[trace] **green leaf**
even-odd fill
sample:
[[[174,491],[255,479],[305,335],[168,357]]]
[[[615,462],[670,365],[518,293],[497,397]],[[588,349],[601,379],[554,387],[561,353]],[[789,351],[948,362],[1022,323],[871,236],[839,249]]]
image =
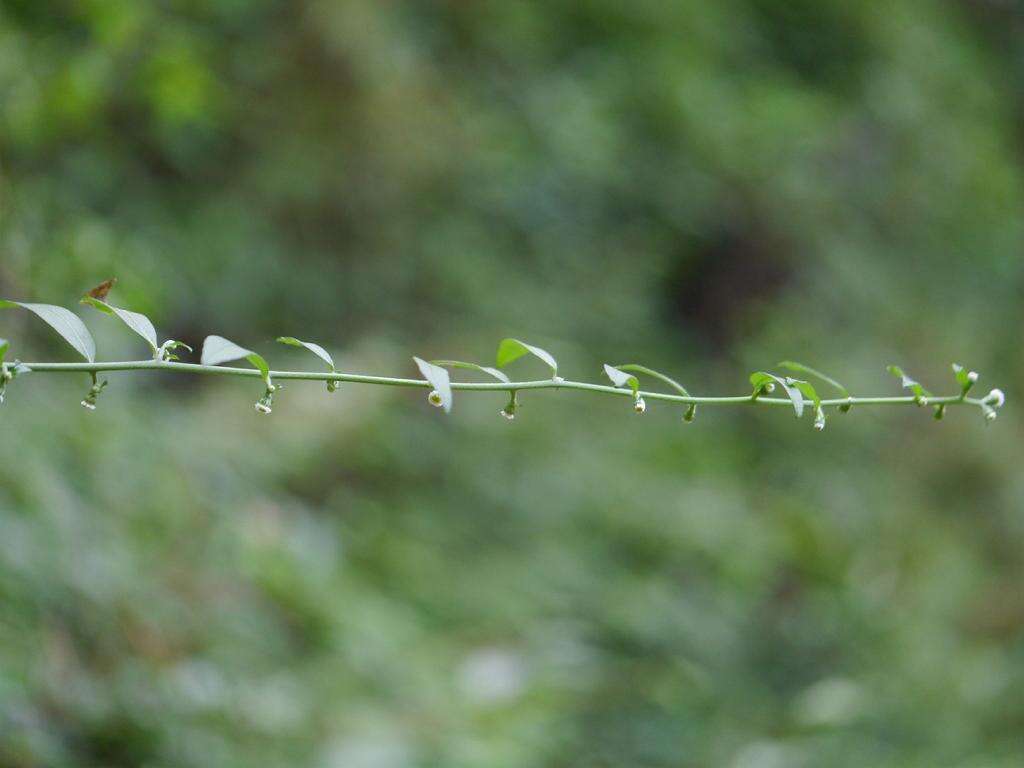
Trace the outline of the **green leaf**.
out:
[[[964,367],[956,363],[952,363],[952,369],[957,381],[963,388],[971,384],[971,383],[968,377],[969,373]]]
[[[269,366],[263,357],[257,353],[239,346],[227,339],[216,335],[210,335],[204,341],[201,356],[201,364],[214,366],[241,359],[245,359],[256,368],[269,388],[271,384]]]
[[[780,377],[767,372],[756,372],[750,375],[750,381],[754,388],[754,394],[762,392],[767,385],[773,383],[780,385],[792,401],[797,418],[802,416],[804,408],[804,394],[801,390],[801,385],[808,387],[808,391],[813,392],[813,388],[808,382],[787,377]],[[817,398],[816,393],[812,400]]]
[[[317,356],[328,365],[332,373],[336,372],[336,368],[332,356],[321,346],[312,342],[306,342],[293,337],[278,337],[277,342],[288,345],[305,348]],[[340,382],[332,380],[327,382],[326,388],[328,392],[334,392],[338,389]]]
[[[825,416],[824,411],[821,405],[821,399],[816,390],[809,382],[803,380],[799,380],[787,377],[787,381],[797,388],[803,397],[811,401],[814,407],[814,428],[820,431],[825,428]]]
[[[799,380],[787,377],[787,381],[797,388],[804,397],[812,402],[816,409],[820,408],[821,404],[821,399],[813,386],[808,382],[803,380]]]
[[[976,373],[969,371],[961,365],[954,363],[952,369],[955,375],[957,381],[961,388],[961,392],[964,396],[972,388],[978,377]]]
[[[755,372],[750,375],[749,380],[754,390],[754,395],[759,395],[773,389],[777,379],[774,375],[764,372]]]
[[[504,383],[510,383],[509,377],[503,372],[495,368],[483,366],[473,363],[450,360],[436,360],[430,362],[434,365],[449,368],[457,368],[476,371],[484,373]]]
[[[895,377],[900,379],[903,387],[912,391],[916,402],[922,398],[931,396],[931,393],[927,390],[918,382],[910,377],[899,366],[891,365],[886,370]]]
[[[834,379],[817,370],[798,362],[786,360],[779,363],[779,367],[789,370],[813,376],[828,384],[838,391],[842,396],[848,398],[851,396],[848,390],[844,386]]]
[[[0,365],[4,362],[5,357],[10,345],[7,339],[0,338]]]
[[[73,348],[89,362],[95,362],[96,349],[94,340],[88,330],[77,315],[65,308],[53,305],[20,302],[8,300],[0,300],[0,308],[11,308],[20,307],[32,312],[58,332]]]
[[[280,343],[297,347],[302,347],[308,350],[325,362],[332,372],[336,372],[335,364],[332,357],[324,348],[317,344],[300,340],[293,337],[280,337],[276,339]]]
[[[156,330],[149,318],[140,313],[116,307],[96,298],[87,295],[82,298],[81,303],[90,305],[104,313],[117,316],[127,326],[146,341],[155,355],[158,351],[159,345]]]
[[[500,342],[496,357],[496,364],[498,368],[502,368],[514,361],[527,354],[531,354],[541,360],[551,369],[553,378],[558,376],[558,364],[554,357],[544,350],[538,347],[530,345],[513,338],[506,338]]]
[[[424,377],[431,385],[440,397],[440,403],[446,413],[450,412],[453,404],[453,398],[448,371],[444,368],[416,357],[412,358]]]
[[[666,375],[654,370],[638,364],[627,364],[616,366],[620,371],[632,371],[653,377],[669,385],[684,397],[689,397],[689,393],[680,383]]]
[[[604,364],[603,368],[605,373],[616,387],[623,388],[628,386],[632,391],[634,398],[638,398],[639,386],[639,381],[637,377],[608,364]]]

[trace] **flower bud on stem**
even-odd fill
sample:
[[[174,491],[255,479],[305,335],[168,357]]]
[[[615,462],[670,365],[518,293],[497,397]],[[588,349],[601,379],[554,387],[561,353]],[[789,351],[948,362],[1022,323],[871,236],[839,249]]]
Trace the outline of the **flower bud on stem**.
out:
[[[96,410],[97,400],[99,396],[108,383],[108,380],[98,381],[96,373],[94,371],[91,375],[93,384],[86,396],[80,403],[86,409],[92,411]]]

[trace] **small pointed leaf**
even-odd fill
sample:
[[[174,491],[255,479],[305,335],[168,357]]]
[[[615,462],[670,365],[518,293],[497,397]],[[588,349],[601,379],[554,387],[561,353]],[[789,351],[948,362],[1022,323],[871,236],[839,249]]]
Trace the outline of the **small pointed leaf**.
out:
[[[834,379],[817,370],[798,362],[786,360],[779,363],[779,367],[789,370],[813,376],[828,384],[838,391],[844,397],[850,398],[850,393],[844,386]]]
[[[245,359],[259,371],[264,381],[269,387],[271,383],[269,367],[265,359],[257,353],[241,347],[227,339],[220,336],[212,335],[206,338],[203,345],[200,364],[214,366],[241,359]]]
[[[768,389],[773,388],[777,378],[771,374],[764,372],[756,372],[749,375],[749,380],[754,390],[754,394],[760,394],[766,392]]]
[[[916,401],[924,397],[928,397],[932,394],[927,390],[918,382],[909,376],[899,366],[891,365],[886,370],[895,377],[900,379],[903,387],[912,391]]]
[[[276,339],[280,343],[297,347],[304,347],[325,362],[332,372],[336,372],[335,364],[331,355],[322,347],[316,343],[303,341],[293,337],[280,337]]]
[[[630,371],[653,377],[669,385],[684,397],[689,397],[689,393],[680,383],[666,375],[654,370],[638,364],[626,364],[615,366],[622,371]]]
[[[978,379],[977,373],[969,370],[958,364],[954,363],[952,367],[956,379],[961,388],[962,395],[966,395]]]
[[[436,360],[430,362],[434,365],[449,368],[457,368],[469,370],[474,370],[488,375],[504,383],[510,383],[509,377],[503,372],[495,368],[483,366],[473,363],[450,360]]]
[[[962,387],[966,387],[973,383],[969,378],[969,373],[965,367],[953,362],[952,367],[956,380]]]
[[[441,405],[446,413],[450,412],[453,404],[453,398],[448,371],[444,368],[416,357],[412,358],[422,374],[441,398]]]
[[[558,376],[558,364],[554,357],[546,351],[538,347],[530,345],[513,338],[506,338],[500,342],[496,357],[496,367],[502,368],[514,361],[527,354],[531,354],[541,360],[551,369],[553,378]]]
[[[96,349],[94,340],[88,330],[77,315],[65,308],[53,305],[20,302],[8,300],[0,300],[0,308],[8,308],[21,307],[33,313],[48,324],[55,330],[85,359],[89,362],[95,362]]]
[[[0,364],[2,364],[9,349],[9,343],[7,339],[0,338]]]
[[[639,386],[639,382],[636,376],[625,372],[618,368],[605,363],[603,367],[605,373],[616,387],[622,388],[629,387],[632,391],[634,398],[638,397]]]
[[[153,353],[157,353],[159,344],[156,330],[149,318],[140,313],[116,307],[90,295],[85,295],[80,302],[88,304],[102,312],[117,316],[127,326],[146,341],[150,346]]]

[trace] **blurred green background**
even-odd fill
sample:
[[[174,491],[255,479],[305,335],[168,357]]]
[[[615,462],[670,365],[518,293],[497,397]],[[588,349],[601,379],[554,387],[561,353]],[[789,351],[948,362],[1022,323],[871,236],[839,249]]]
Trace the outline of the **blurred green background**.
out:
[[[694,766],[1019,766],[1024,764],[1024,425],[1016,405],[1024,308],[1024,9],[1014,1],[852,3],[833,0],[383,2],[379,0],[6,0],[0,4],[0,296],[75,306],[96,334],[102,360],[145,357],[140,341],[113,320],[74,304],[83,291],[111,275],[121,279],[111,301],[150,314],[163,335],[196,344],[216,332],[265,353],[276,368],[316,367],[316,359],[272,343],[282,333],[322,342],[347,371],[413,376],[412,354],[490,362],[498,339],[516,335],[552,351],[568,377],[598,380],[601,363],[638,361],[671,373],[697,393],[744,393],[747,373],[793,357],[829,371],[857,393],[899,393],[883,366],[898,362],[935,392],[954,392],[951,361],[980,370],[980,391],[1001,385],[1011,402],[990,429],[975,410],[855,409],[819,434],[784,410],[701,409],[694,425],[656,402],[640,420],[622,400],[570,393],[528,393],[514,424],[497,417],[502,396],[458,396],[450,418],[427,406],[421,391],[291,384],[265,419],[254,414],[255,382],[114,373],[96,414],[78,408],[88,377],[35,376],[14,382],[0,414],[0,766],[316,766],[324,768]],[[23,360],[73,359],[51,332],[27,313],[4,312],[0,330]]]

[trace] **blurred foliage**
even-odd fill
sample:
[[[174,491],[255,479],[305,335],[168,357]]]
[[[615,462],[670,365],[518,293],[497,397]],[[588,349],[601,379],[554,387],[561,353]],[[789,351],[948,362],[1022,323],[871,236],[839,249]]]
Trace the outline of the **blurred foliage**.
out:
[[[325,344],[343,370],[413,374],[410,355],[490,361],[496,339],[514,335],[552,350],[566,376],[597,379],[601,362],[639,361],[675,376],[694,392],[745,390],[746,374],[792,356],[834,374],[856,393],[899,391],[883,366],[899,362],[935,392],[956,392],[949,362],[981,370],[980,390],[1003,385],[1011,402],[991,430],[975,414],[954,409],[941,424],[916,410],[835,414],[821,436],[786,412],[701,411],[694,426],[656,403],[640,421],[624,403],[563,393],[527,394],[514,425],[497,417],[503,398],[459,397],[447,419],[412,392],[289,385],[266,420],[252,414],[253,384],[114,375],[95,415],[76,407],[89,382],[49,376],[15,381],[0,420],[0,766],[736,766],[1017,766],[1024,762],[1024,426],[1017,412],[1024,282],[1023,12],[997,0],[867,2],[735,0],[716,2],[376,2],[372,0],[4,0],[0,19],[0,297],[68,304],[102,278],[119,276],[115,303],[149,313],[164,335],[192,342],[218,332],[267,354],[278,367],[311,365],[307,355],[270,343],[284,333]],[[0,329],[22,360],[64,354],[25,313],[8,313]],[[102,358],[145,356],[138,341],[111,319],[91,312]]]

